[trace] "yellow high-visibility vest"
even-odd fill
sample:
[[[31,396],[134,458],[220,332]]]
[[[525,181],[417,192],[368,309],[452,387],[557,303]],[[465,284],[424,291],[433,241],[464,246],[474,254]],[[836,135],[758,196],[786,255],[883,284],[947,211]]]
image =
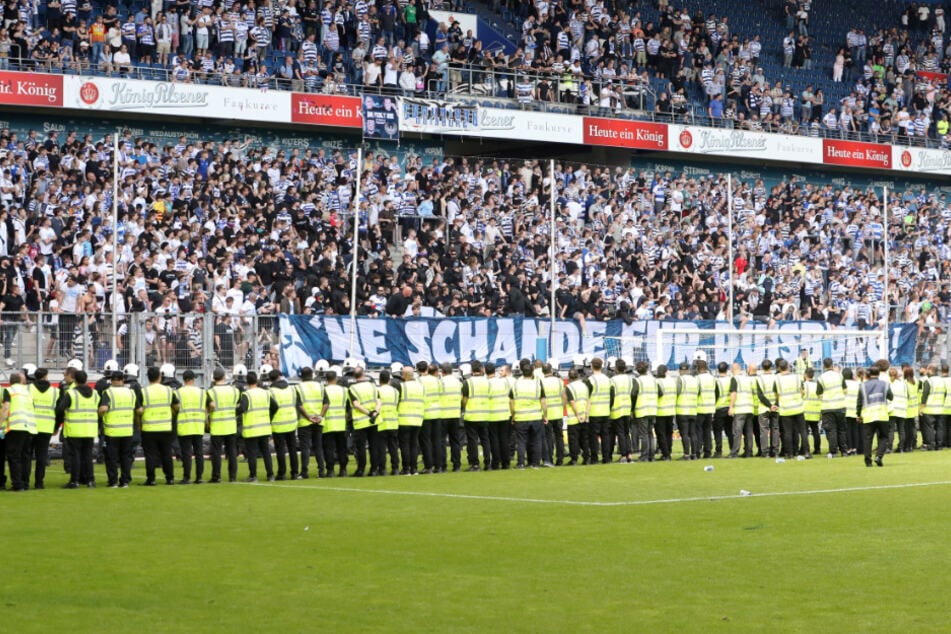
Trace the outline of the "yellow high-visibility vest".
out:
[[[240,395],[238,389],[233,386],[221,384],[212,387],[207,391],[215,408],[210,417],[210,432],[212,436],[222,436],[237,434],[237,423],[236,410]]]
[[[50,386],[45,392],[41,392],[35,385],[31,385],[30,389],[33,399],[34,413],[34,417],[36,424],[37,433],[48,434],[52,434],[55,430],[55,406],[59,396],[59,390],[54,386]]]
[[[28,387],[23,384],[13,384],[8,389],[10,400],[6,428],[6,432],[17,431],[23,431],[35,436],[37,430],[32,395]]]
[[[143,408],[142,419],[142,432],[163,432],[172,431],[172,414],[173,392],[169,387],[157,383],[149,385],[142,389],[142,404]]]
[[[206,415],[204,390],[196,386],[184,386],[178,389],[179,407],[177,422],[177,432],[179,436],[196,436],[204,434]]]
[[[129,388],[124,386],[110,387],[104,391],[109,397],[109,404],[107,412],[103,417],[104,434],[108,437],[133,437],[133,432],[135,400],[135,393]]]

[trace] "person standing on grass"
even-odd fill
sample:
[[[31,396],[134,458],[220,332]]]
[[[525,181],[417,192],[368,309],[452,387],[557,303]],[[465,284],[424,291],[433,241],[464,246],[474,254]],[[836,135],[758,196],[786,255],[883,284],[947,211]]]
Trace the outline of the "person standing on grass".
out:
[[[603,454],[601,459],[605,463],[610,463],[612,458],[613,443],[607,439],[610,434],[610,415],[613,404],[611,394],[611,381],[603,372],[603,360],[596,356],[591,362],[592,374],[585,381],[590,394],[589,417],[589,438],[588,443],[591,454],[591,464],[596,464],[599,459],[599,454]]]
[[[710,450],[713,427],[712,428],[713,418],[716,411],[717,391],[717,385],[716,378],[709,372],[707,362],[701,359],[695,363],[699,388],[696,428],[699,435],[698,443],[694,448],[694,459],[711,458]]]
[[[131,481],[132,455],[131,449],[134,427],[136,395],[132,390],[124,386],[125,374],[116,369],[109,376],[111,383],[100,395],[98,413],[102,420],[104,436],[106,440],[105,462],[109,488],[128,488]]]
[[[923,441],[923,450],[938,450],[942,444],[936,439],[939,434],[943,438],[943,421],[946,384],[942,377],[938,376],[938,371],[935,364],[923,369],[924,378],[921,382],[920,405],[921,414],[920,418]]]
[[[381,406],[381,402],[378,389],[374,382],[365,375],[363,368],[358,366],[353,373],[353,383],[349,386],[348,391],[354,438],[354,453],[357,465],[353,476],[362,477],[366,474],[367,456],[368,449],[370,454],[370,476],[382,475],[382,466],[378,464],[379,454],[377,450],[378,434],[377,424]]]
[[[517,441],[517,469],[523,469],[527,466],[536,468],[541,460],[542,448],[542,435],[547,424],[547,406],[545,392],[540,380],[533,378],[531,362],[523,358],[520,363],[521,378],[516,379],[509,394],[511,414]]]
[[[400,475],[417,475],[419,449],[418,445],[419,431],[423,423],[425,400],[425,389],[422,383],[415,379],[414,371],[411,366],[404,366],[398,406],[398,432],[401,458],[402,462]]]
[[[667,461],[672,460],[672,449],[674,419],[676,411],[677,389],[677,377],[668,374],[668,367],[662,364],[657,367],[656,375],[659,388],[658,393],[657,413],[655,427],[658,446],[660,450],[662,460]]]
[[[877,449],[875,462],[879,467],[883,467],[883,458],[889,446],[889,438],[890,432],[888,404],[894,398],[889,384],[880,379],[880,368],[874,364],[868,371],[868,379],[861,385],[857,399],[856,406],[857,419],[863,424],[865,466],[872,467],[872,440],[877,436]]]
[[[269,441],[271,430],[271,417],[272,399],[267,391],[259,387],[257,373],[252,371],[247,373],[247,389],[241,395],[238,401],[236,412],[242,421],[242,435],[249,472],[248,482],[257,482],[257,464],[258,454],[262,457],[268,481],[273,481],[274,477]]]
[[[638,376],[632,390],[633,410],[638,436],[638,444],[640,449],[639,462],[654,462],[656,445],[655,436],[655,424],[658,411],[658,401],[664,394],[662,387],[650,372],[648,362],[640,361],[635,365]]]
[[[347,389],[339,385],[336,370],[328,370],[325,375],[327,379],[327,384],[324,388],[324,399],[320,416],[322,421],[322,439],[327,477],[334,477],[334,466],[339,464],[338,477],[345,477],[348,461],[346,409],[347,405]]]
[[[423,421],[420,431],[420,444],[424,466],[424,474],[437,473],[437,452],[445,453],[444,436],[441,429],[442,425],[442,384],[439,375],[439,367],[435,364],[429,364],[425,361],[419,361],[416,366],[419,377],[419,382],[423,385],[426,394],[424,406]]]
[[[729,365],[725,362],[720,362],[717,367],[718,373],[716,380],[716,403],[713,421],[713,458],[721,458],[723,454],[723,436],[726,435],[728,442],[728,447],[732,454],[733,438],[732,418],[729,413],[730,407],[730,387],[732,379],[729,374]],[[709,449],[704,453],[709,453]]]
[[[944,386],[945,391],[944,396],[944,406],[942,412],[942,416],[936,421],[935,428],[935,442],[937,448],[951,447],[951,376],[949,376],[949,365],[945,363],[941,367],[941,380]]]
[[[144,486],[156,486],[155,473],[157,468],[162,467],[167,486],[174,484],[172,449],[173,432],[173,418],[179,407],[178,397],[171,388],[161,383],[161,374],[159,368],[153,366],[147,369],[148,385],[142,389],[136,406],[142,438],[143,449],[145,453],[147,476]],[[77,373],[77,383],[83,384]]]
[[[510,447],[511,427],[511,421],[508,395],[511,389],[505,377],[496,375],[495,363],[489,362],[484,365],[489,386],[488,411],[488,425],[491,448],[491,469],[509,469],[511,457]]]
[[[780,425],[784,435],[782,446],[782,450],[786,459],[791,459],[796,451],[801,440],[808,449],[808,441],[806,437],[804,417],[804,406],[802,394],[802,383],[799,375],[790,371],[790,364],[784,359],[778,359],[776,366],[779,374],[776,379],[775,386],[775,399]]]
[[[191,480],[193,460],[195,464],[195,485],[203,482],[202,478],[204,471],[204,454],[203,441],[207,418],[205,395],[204,391],[195,384],[195,373],[191,370],[186,370],[183,374],[184,385],[176,390],[180,405],[177,418],[177,430],[183,467],[183,477],[178,484],[189,484]]]
[[[466,430],[467,458],[470,472],[480,470],[479,457],[479,449],[481,445],[483,460],[481,469],[489,470],[492,463],[491,445],[489,431],[490,384],[485,376],[482,363],[477,360],[470,364],[472,375],[462,384],[462,404],[464,425]]]
[[[290,464],[290,479],[300,479],[297,442],[298,410],[297,393],[294,388],[290,387],[278,368],[270,372],[269,378],[271,383],[269,390],[272,402],[271,419],[271,428],[277,461],[277,471],[276,480],[284,480],[288,477],[287,466],[288,457]]]
[[[615,364],[615,374],[610,378],[611,388],[610,428],[606,430],[605,439],[607,443],[606,451],[609,461],[613,454],[613,441],[616,436],[618,440],[618,451],[620,455],[620,462],[627,463],[631,457],[630,436],[630,426],[632,407],[633,377],[627,373],[627,363],[622,359],[616,359]]]
[[[567,428],[569,457],[568,466],[576,466],[580,454],[586,463],[589,457],[587,442],[588,434],[586,427],[589,403],[589,393],[587,385],[580,377],[579,372],[575,369],[570,369],[568,376],[569,382],[565,391],[567,406],[566,424]]]
[[[555,369],[551,363],[545,363],[542,368],[543,374],[542,383],[546,396],[548,424],[545,429],[546,447],[543,459],[546,464],[563,465],[565,454],[563,427],[563,422],[566,402],[565,397],[565,385],[562,379],[554,373]],[[627,436],[629,439],[630,413],[630,404],[629,402]]]
[[[449,456],[453,472],[461,471],[461,456],[465,433],[461,419],[462,382],[453,374],[451,365],[444,362],[441,366],[441,420],[440,431],[442,435],[440,439],[436,454],[436,466],[440,472],[446,472],[448,466],[445,448],[445,441],[448,436],[450,452]]]
[[[813,447],[812,454],[819,454],[821,450],[821,437],[819,429],[819,425],[821,418],[821,401],[817,391],[818,387],[815,378],[815,370],[811,366],[805,369],[803,385],[804,399],[804,416],[807,427],[813,438]],[[807,438],[800,452],[808,456],[810,452]]]
[[[779,418],[776,409],[771,401],[770,406],[761,407],[758,417],[758,428],[761,449],[764,455],[770,457],[775,457],[779,454],[780,448]],[[761,363],[759,373],[757,377],[757,386],[758,394],[772,401],[775,390],[776,375],[773,371],[773,364],[771,360],[765,358]]]
[[[398,410],[400,391],[391,384],[391,374],[389,370],[382,370],[379,377],[380,383],[379,389],[380,409],[377,424],[377,449],[379,456],[377,461],[380,466],[379,476],[384,474],[387,454],[389,455],[391,468],[390,475],[394,476],[398,474],[399,468],[399,441],[398,437],[399,423]]]
[[[744,451],[743,457],[748,458],[753,456],[752,450],[754,442],[752,428],[752,423],[754,404],[754,381],[744,373],[740,365],[736,362],[733,366],[733,376],[730,383],[730,397],[728,414],[732,417],[733,423],[732,429],[733,441],[729,458],[738,458],[742,443]]]
[[[300,474],[302,479],[309,479],[309,467],[311,454],[315,457],[318,469],[317,474],[318,478],[326,477],[322,439],[322,427],[320,415],[323,402],[323,387],[314,377],[314,369],[307,367],[300,371],[301,382],[296,386],[298,419],[297,433],[301,459]]]
[[[79,370],[74,373],[75,385],[65,392],[59,400],[57,406],[57,415],[65,421],[64,430],[70,441],[69,445],[71,453],[70,481],[65,488],[75,489],[82,485],[86,485],[91,488],[95,487],[93,467],[93,448],[95,439],[98,433],[98,397],[91,387],[87,385],[87,377],[85,371]]]
[[[827,357],[823,361],[823,372],[818,378],[816,390],[821,400],[821,408],[822,426],[825,432],[830,457],[839,454],[846,456],[848,452],[848,431],[845,419],[845,380],[840,372],[834,367],[832,359]]]
[[[853,369],[845,368],[842,373],[845,384],[845,402],[846,406],[845,419],[848,432],[848,455],[854,455],[860,452],[864,454],[862,435],[862,426],[857,420],[856,405],[860,387],[864,376],[864,369],[857,368],[853,376]]]
[[[209,483],[221,483],[221,458],[223,450],[227,461],[229,482],[236,482],[238,467],[237,452],[237,420],[236,411],[240,395],[239,389],[225,382],[226,373],[222,367],[214,370],[213,377],[214,385],[206,391],[206,409],[208,413],[211,453],[212,476]]]
[[[699,381],[697,377],[691,373],[689,363],[681,362],[679,369],[679,374],[677,378],[677,395],[676,408],[677,424],[681,436],[683,451],[682,460],[691,460],[699,456],[700,435],[697,426],[697,406],[700,392]]]
[[[32,445],[32,438],[36,433],[36,424],[31,393],[26,384],[26,377],[21,372],[13,372],[10,378],[10,386],[4,391],[3,404],[0,410],[0,418],[5,429],[6,457],[9,467],[13,491],[28,491],[31,467]]]
[[[33,439],[32,457],[35,463],[33,489],[45,489],[44,483],[47,465],[49,461],[49,447],[56,425],[55,407],[59,396],[59,390],[48,381],[48,368],[43,367],[35,369],[33,382],[29,386],[33,398],[34,410],[37,432]]]

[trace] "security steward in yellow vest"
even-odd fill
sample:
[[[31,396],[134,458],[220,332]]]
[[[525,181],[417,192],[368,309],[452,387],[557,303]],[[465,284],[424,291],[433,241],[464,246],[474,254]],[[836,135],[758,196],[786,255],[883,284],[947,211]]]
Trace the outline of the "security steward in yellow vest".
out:
[[[616,438],[621,462],[626,463],[633,459],[630,439],[631,429],[633,378],[628,372],[627,363],[622,359],[617,359],[615,363],[614,374],[610,379],[611,385],[611,396],[610,427],[602,441],[610,444],[605,449],[609,456],[613,456],[613,445]]]
[[[423,384],[415,378],[414,371],[411,366],[404,366],[402,372],[402,379],[398,407],[398,434],[402,464],[400,475],[418,475],[419,431],[423,423],[423,419],[426,393]]]
[[[834,368],[832,358],[825,358],[822,363],[823,371],[817,381],[816,391],[820,399],[822,427],[825,432],[829,455],[834,456],[840,454],[845,457],[848,452],[848,430],[845,418],[846,403],[845,396],[845,380],[840,372]]]
[[[846,425],[848,430],[848,448],[847,455],[864,454],[862,425],[857,421],[856,404],[859,391],[864,375],[864,369],[858,368],[854,371],[850,368],[843,368],[842,373],[846,385],[845,392],[846,409],[845,414]]]
[[[491,447],[488,422],[489,408],[490,385],[484,373],[483,363],[477,360],[471,362],[470,366],[472,375],[463,383],[461,388],[462,400],[463,418],[466,437],[467,457],[470,472],[480,471],[479,454],[480,445],[482,450],[484,469],[489,470],[491,463]]]
[[[70,469],[70,480],[66,488],[75,489],[84,484],[91,488],[95,487],[93,467],[93,446],[98,433],[98,396],[88,384],[86,372],[78,369],[74,373],[75,385],[62,394],[57,404],[57,416],[63,418],[65,435],[70,439],[69,446],[71,454]]]
[[[268,481],[274,481],[274,474],[269,442],[271,431],[271,418],[276,408],[269,392],[259,386],[257,373],[252,371],[247,374],[247,388],[239,397],[236,413],[241,419],[241,432],[249,471],[248,482],[258,482],[257,459],[260,454],[264,465]]]
[[[59,397],[59,390],[47,380],[48,374],[47,368],[40,367],[34,373],[34,379],[29,387],[33,398],[35,419],[37,432],[33,438],[32,458],[35,463],[33,489],[45,489],[44,483],[47,465],[49,461],[49,450],[50,442],[56,426],[55,406]]]
[[[145,486],[155,486],[155,471],[161,465],[167,486],[174,484],[172,449],[172,442],[174,438],[174,417],[179,408],[178,397],[171,388],[162,384],[159,368],[151,367],[147,371],[148,385],[142,389],[136,403],[136,407],[142,438],[142,444],[146,460],[146,477]]]
[[[99,397],[98,413],[102,421],[102,431],[106,441],[105,462],[109,488],[128,488],[131,481],[132,455],[131,448],[135,423],[135,414],[136,394],[124,384],[126,375],[117,369],[109,375],[110,385],[102,391]]]
[[[935,444],[936,448],[944,448],[951,447],[951,376],[949,376],[949,365],[944,362],[941,366],[941,380],[945,389],[943,412],[942,416],[935,421]]]
[[[236,387],[225,382],[226,375],[224,369],[216,368],[213,374],[214,385],[205,392],[205,406],[208,416],[208,430],[210,434],[212,475],[209,482],[216,484],[221,482],[221,458],[223,450],[227,461],[229,482],[236,482],[238,467],[237,452],[237,417],[236,413],[240,392]]]
[[[509,395],[511,415],[517,442],[517,469],[523,469],[527,466],[537,468],[542,460],[542,436],[548,421],[545,391],[541,381],[533,377],[532,363],[526,359],[521,359],[519,366],[521,377],[515,380]]]
[[[320,414],[323,403],[323,385],[316,380],[314,371],[310,366],[300,370],[301,382],[296,386],[298,422],[297,431],[297,437],[301,460],[300,469],[300,475],[302,479],[308,479],[311,454],[316,459],[318,470],[316,475],[320,478],[326,477],[323,452],[322,433],[322,426]]]
[[[588,432],[588,444],[591,455],[589,464],[594,464],[601,460],[605,463],[612,462],[613,442],[607,442],[607,437],[610,433],[610,415],[613,404],[611,396],[611,381],[603,372],[603,360],[596,357],[591,362],[592,373],[585,381],[590,393]]]
[[[346,468],[349,461],[347,442],[347,389],[338,384],[339,378],[335,370],[328,370],[325,374],[327,382],[324,388],[324,398],[321,410],[321,419],[323,427],[322,437],[327,477],[334,477],[334,465],[338,465],[337,477],[343,477],[347,475]]]
[[[672,460],[672,450],[674,419],[676,412],[677,386],[677,377],[669,376],[667,365],[658,365],[656,373],[656,378],[659,388],[658,392],[657,413],[655,420],[655,431],[657,442],[657,446],[661,454],[661,460],[668,461]]]
[[[416,366],[420,381],[423,385],[426,392],[423,423],[420,432],[420,447],[422,452],[424,467],[423,474],[431,474],[437,472],[437,453],[445,453],[444,436],[442,428],[442,385],[439,373],[439,367],[435,364],[429,364],[424,361],[419,361]]]
[[[659,400],[664,394],[663,390],[657,380],[650,372],[649,364],[645,361],[640,361],[635,365],[638,376],[633,388],[632,396],[633,402],[633,413],[638,435],[639,462],[654,462],[656,448],[655,429]]]
[[[489,386],[488,411],[488,424],[491,460],[490,468],[494,470],[510,468],[511,459],[511,433],[512,427],[509,403],[509,393],[512,387],[506,378],[496,371],[495,363],[489,362],[484,365]]]
[[[545,429],[543,456],[543,464],[547,466],[559,466],[563,464],[565,455],[564,432],[564,419],[566,402],[564,381],[555,373],[555,369],[550,362],[542,366],[542,384],[546,394],[548,424]]]
[[[589,404],[589,390],[577,369],[570,369],[568,375],[568,384],[565,389],[566,411],[566,422],[568,441],[568,451],[569,459],[566,466],[576,466],[580,454],[587,463],[589,456],[587,445],[588,434],[586,428]]]
[[[680,365],[677,383],[677,396],[676,409],[677,425],[680,432],[683,450],[682,460],[691,460],[699,457],[701,440],[700,431],[697,425],[697,406],[700,394],[700,387],[698,377],[691,373],[690,365],[683,361]]]
[[[295,389],[291,387],[278,369],[273,369],[269,376],[270,384],[269,391],[274,407],[271,416],[271,425],[277,463],[277,469],[276,480],[281,481],[288,478],[287,461],[289,456],[290,468],[290,479],[300,479],[297,439],[298,417],[298,395]]]
[[[386,455],[389,455],[391,468],[390,475],[395,476],[399,471],[399,441],[398,437],[399,421],[398,409],[400,392],[393,384],[390,370],[382,370],[379,376],[379,396],[381,404],[380,411],[377,421],[377,434],[384,467]]]
[[[436,464],[435,468],[440,472],[446,473],[451,461],[453,473],[461,470],[462,447],[465,437],[461,416],[462,383],[453,373],[452,367],[448,362],[440,365],[441,381],[440,412],[441,419],[440,430],[442,435],[435,454]],[[447,461],[445,446],[447,437],[449,445],[449,460]]]
[[[808,449],[804,417],[804,405],[802,391],[802,381],[799,375],[791,371],[789,362],[784,359],[779,359],[775,365],[779,373],[776,378],[774,389],[775,401],[781,430],[783,435],[782,450],[784,458],[789,459],[798,452],[800,443]]]
[[[179,484],[191,484],[192,461],[195,463],[195,484],[203,483],[204,463],[204,452],[203,441],[207,421],[206,400],[205,391],[195,384],[195,372],[187,369],[183,374],[184,385],[178,388],[176,392],[180,404],[180,408],[177,414],[177,423],[176,428],[181,450],[181,456],[183,467],[183,476]]]
[[[753,433],[754,410],[756,406],[754,399],[766,407],[771,407],[772,403],[764,398],[755,377],[747,375],[739,364],[733,364],[733,376],[730,383],[730,405],[728,413],[733,418],[733,441],[729,458],[738,458],[741,442],[744,449],[743,458],[749,458],[753,456],[753,448],[755,441]]]
[[[732,427],[732,418],[729,413],[730,405],[730,386],[732,379],[729,373],[730,367],[727,363],[722,361],[717,364],[716,389],[716,398],[715,409],[712,426],[713,438],[713,458],[721,458],[723,454],[723,437],[726,436],[730,450],[732,451],[733,440]]]
[[[31,392],[26,384],[25,374],[15,372],[11,375],[9,388],[5,390],[4,400],[0,415],[5,430],[6,456],[10,471],[10,477],[13,491],[24,491],[28,490],[31,467],[32,438],[36,433],[36,425]]]
[[[821,438],[819,426],[821,419],[821,400],[817,393],[817,384],[815,378],[815,369],[809,366],[803,376],[804,417],[808,433],[811,433],[813,440],[813,447],[812,454],[819,454],[821,451]],[[808,444],[802,447],[802,452],[808,454],[810,453]]]
[[[760,444],[761,450],[766,457],[778,457],[781,442],[778,410],[774,407],[775,385],[777,376],[773,371],[773,362],[769,359],[764,359],[761,363],[760,372],[756,380],[758,389],[772,405],[768,407],[761,407],[758,416]]]
[[[69,439],[65,425],[64,413],[66,404],[65,394],[75,386],[75,374],[78,369],[68,364],[63,373],[63,379],[60,383],[55,409],[56,414],[54,435],[59,432],[62,448],[64,473],[71,473],[72,450],[69,445]],[[0,459],[0,489],[6,484],[3,465],[5,461]],[[0,457],[2,459],[4,442],[0,438]]]
[[[871,455],[873,438],[877,435],[878,442],[875,462],[879,467],[883,467],[883,458],[889,446],[890,426],[888,408],[888,402],[893,399],[893,394],[888,383],[880,379],[880,371],[878,365],[873,365],[868,371],[868,379],[861,385],[856,405],[857,418],[863,424],[864,438],[864,454],[866,467],[872,467],[872,461]]]
[[[697,415],[697,426],[701,436],[700,448],[701,454],[695,454],[695,458],[711,458],[713,419],[716,409],[717,387],[716,379],[709,371],[707,362],[701,359],[695,362],[700,393],[698,398]]]
[[[923,377],[920,382],[921,389],[920,394],[920,414],[919,418],[922,436],[922,450],[936,450],[942,448],[936,441],[936,436],[944,412],[943,407],[945,387],[945,383],[938,374],[937,367],[934,365],[922,368]]]
[[[377,386],[366,376],[362,367],[356,367],[353,373],[353,383],[348,387],[348,392],[354,436],[354,452],[357,464],[354,476],[363,477],[366,471],[368,449],[370,456],[370,467],[369,476],[384,475],[383,470],[385,465],[380,447],[377,425],[382,404]]]

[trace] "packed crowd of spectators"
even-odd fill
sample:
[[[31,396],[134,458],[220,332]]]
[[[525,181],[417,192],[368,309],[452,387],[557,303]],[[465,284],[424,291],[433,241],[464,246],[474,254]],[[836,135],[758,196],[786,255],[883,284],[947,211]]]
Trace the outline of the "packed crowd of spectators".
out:
[[[948,145],[950,96],[944,75],[921,75],[917,72],[946,73],[951,66],[942,5],[884,6],[894,13],[894,26],[868,34],[854,27],[838,42],[817,42],[809,32],[814,13],[811,0],[783,0],[783,16],[765,14],[764,20],[784,20],[789,34],[780,42],[763,42],[759,34],[732,32],[730,16],[683,8],[664,0],[647,7],[628,2],[510,1],[496,4],[521,25],[518,47],[512,55],[484,49],[481,41],[455,23],[439,25],[432,40],[426,29],[430,8],[460,8],[457,3],[422,0],[285,0],[124,2],[120,5],[70,1],[9,0],[4,6],[4,28],[0,30],[0,68],[26,68],[56,72],[96,72],[189,82],[338,93],[375,89],[410,94],[474,91],[515,99],[524,107],[537,107],[540,102],[559,102],[607,113],[649,108],[660,119],[686,118],[729,127],[799,134],[851,136],[861,133],[883,141],[918,142],[929,136]],[[764,70],[768,56],[786,67],[816,69],[833,81],[854,84],[842,100],[824,94],[822,87],[775,80]]]
[[[166,144],[125,134],[120,143],[118,277],[114,275],[111,138],[77,134],[17,137],[6,130],[0,132],[0,293],[3,354],[8,359],[17,328],[39,326],[52,330],[47,356],[70,357],[75,332],[102,324],[102,313],[112,311],[114,279],[122,334],[127,336],[129,314],[149,315],[143,326],[154,361],[201,362],[201,319],[214,319],[216,353],[226,366],[274,343],[274,326],[250,328],[252,320],[279,313],[349,315],[352,223],[347,214],[355,197],[356,153],[256,147],[238,141]],[[468,159],[400,159],[365,154],[359,222],[360,250],[356,311],[361,315],[549,316],[549,177],[542,163]],[[724,319],[729,275],[725,175],[699,179],[685,174],[650,174],[631,169],[565,164],[556,167],[556,316],[569,319]],[[855,328],[876,328],[884,318],[883,206],[873,193],[793,181],[769,190],[760,182],[733,181],[736,320],[818,319]],[[897,192],[890,203],[892,321],[919,321],[932,330],[947,319],[951,204],[924,190]]]

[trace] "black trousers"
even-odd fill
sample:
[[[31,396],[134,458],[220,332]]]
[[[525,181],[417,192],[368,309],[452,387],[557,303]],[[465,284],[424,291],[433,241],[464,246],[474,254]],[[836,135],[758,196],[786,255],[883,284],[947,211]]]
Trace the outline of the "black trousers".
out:
[[[391,475],[396,473],[400,470],[399,455],[399,438],[398,429],[386,429],[378,432],[378,441],[381,448],[381,453],[382,461],[381,466],[385,468],[386,457],[388,454],[390,461]]]
[[[863,424],[858,422],[855,417],[846,417],[846,423],[849,433],[849,448],[855,450],[856,453],[864,454],[864,435]]]
[[[315,457],[318,469],[318,474],[321,475],[325,472],[325,465],[323,448],[322,427],[319,423],[297,428],[298,442],[301,460],[300,471],[301,475],[305,477],[309,477],[309,466],[311,454]]]
[[[324,432],[322,440],[325,464],[328,472],[332,472],[335,465],[338,465],[341,472],[345,472],[349,460],[347,442],[347,431],[338,431],[336,432]]]
[[[419,442],[422,453],[424,467],[427,469],[434,469],[437,465],[437,453],[445,451],[442,430],[442,419],[429,419],[424,420],[420,429]]]
[[[6,440],[5,437],[0,439],[0,490],[4,489],[7,481],[6,470]]]
[[[511,460],[510,444],[511,432],[511,423],[508,421],[496,421],[488,423],[489,436],[491,448],[491,469],[509,468]]]
[[[110,486],[118,484],[129,484],[131,480],[131,471],[132,465],[131,454],[129,450],[133,440],[131,436],[121,437],[105,436],[105,463],[108,483]]]
[[[441,428],[444,438],[441,440],[442,444],[436,454],[436,466],[441,470],[447,470],[448,464],[451,463],[455,471],[461,468],[461,461],[462,447],[465,437],[465,430],[459,418],[441,419]],[[447,461],[447,457],[445,449],[445,437],[448,437],[449,447],[449,462]]]
[[[399,426],[398,433],[401,461],[402,459],[401,474],[407,474],[416,473],[418,469],[419,439],[420,431],[420,427],[412,426]]]
[[[604,463],[610,462],[613,452],[613,439],[609,439],[610,433],[610,418],[606,416],[602,417],[593,417],[589,418],[588,427],[588,440],[589,450],[591,453],[590,460],[594,462],[598,462],[599,456]]]
[[[657,445],[661,452],[662,458],[670,458],[672,451],[673,428],[674,420],[674,416],[657,416],[655,419],[655,431],[657,439]]]
[[[548,424],[545,428],[546,447],[545,452],[545,460],[550,463],[553,462],[562,463],[566,455],[565,441],[564,436],[564,424],[563,417],[559,416],[554,419],[550,419]]]
[[[48,433],[37,433],[32,440],[32,448],[33,460],[35,464],[34,471],[34,488],[41,488],[44,484],[46,470],[49,463],[49,450],[52,434]]]
[[[729,414],[729,408],[719,408],[714,413],[712,425],[714,455],[718,456],[723,454],[723,438],[725,432],[728,442],[728,448],[732,451],[733,442],[732,429],[732,418]]]
[[[480,421],[467,421],[464,423],[466,436],[467,452],[467,459],[470,466],[479,466],[479,447],[481,446],[483,457],[483,467],[487,469],[491,466],[491,456],[492,458],[488,423]]]
[[[6,459],[9,465],[11,483],[14,491],[28,490],[31,469],[32,447],[32,435],[28,431],[16,430],[7,432],[5,437],[6,445]]]
[[[539,464],[541,460],[542,450],[542,435],[544,430],[544,426],[541,420],[535,421],[524,421],[516,422],[514,427],[517,443],[517,458],[519,466],[535,466]]]
[[[587,431],[581,422],[576,424],[567,425],[568,447],[568,453],[569,457],[572,462],[577,462],[579,456],[583,456],[586,461],[588,457],[587,446]]]
[[[617,444],[618,452],[621,457],[626,457],[632,453],[630,443],[630,416],[622,416],[622,417],[611,419],[609,436],[613,442],[616,438]],[[608,462],[613,457],[609,454]]]
[[[636,419],[637,430],[639,439],[640,449],[639,461],[654,461],[656,446],[654,429],[657,419],[653,416],[644,416]]]
[[[903,419],[899,419],[899,422],[902,427],[902,435],[901,433],[902,444],[901,448],[903,452],[914,452],[917,445],[917,430],[915,418],[905,418]]]
[[[809,453],[808,437],[806,433],[805,421],[802,414],[798,414],[787,416],[780,416],[780,425],[783,431],[783,450],[786,458],[790,458],[797,453],[801,444],[805,451],[805,453]]]
[[[849,447],[848,434],[848,429],[845,417],[845,409],[840,410],[822,411],[822,424],[828,445],[828,450],[832,455],[839,453],[843,454],[847,453]]]
[[[183,466],[183,480],[191,480],[192,468],[193,460],[195,464],[195,480],[201,480],[204,472],[203,435],[178,436],[181,453],[181,457]]]
[[[677,423],[681,438],[684,457],[691,457],[695,456],[699,457],[701,452],[700,447],[700,434],[697,428],[697,416],[677,415]]]
[[[257,468],[257,462],[258,456],[261,456],[268,479],[274,475],[273,466],[269,442],[269,436],[258,436],[243,439],[248,467],[250,477],[256,478],[258,473]]]
[[[365,473],[367,464],[367,454],[369,451],[370,461],[370,473],[374,474],[383,469],[384,460],[381,459],[378,437],[378,431],[376,426],[372,425],[368,427],[354,430],[354,452],[356,463],[356,473],[361,475]]]
[[[876,455],[877,459],[881,460],[885,454],[891,443],[889,439],[891,426],[889,421],[877,421],[879,422],[863,423],[864,453],[866,463],[871,462],[872,446],[873,440],[877,435],[877,446]]]
[[[813,449],[812,453],[817,454],[821,452],[821,439],[819,427],[820,421],[817,420],[813,421],[806,421],[806,425],[808,432],[813,436]],[[808,454],[810,453],[808,439],[808,437],[804,437],[802,449],[803,453]]]
[[[937,448],[936,441],[936,416],[932,414],[921,414],[919,418],[921,427],[923,445],[932,450]]]
[[[703,413],[697,415],[697,427],[699,431],[702,457],[707,458],[711,457],[712,451],[713,417],[713,413]]]
[[[88,484],[94,482],[93,459],[93,450],[95,442],[95,438],[71,438],[69,444],[71,455],[71,482],[79,484]],[[9,443],[7,448],[9,454],[10,448]]]
[[[951,416],[945,415],[935,415],[935,440],[937,448],[951,447]]]
[[[154,484],[156,470],[161,466],[167,483],[174,481],[172,450],[173,432],[150,432],[142,431],[142,443],[146,461],[146,481]]]
[[[292,478],[299,473],[299,465],[296,430],[287,431],[273,434],[277,464],[277,475],[280,479],[287,476],[287,460],[288,454],[290,461],[290,474]]]
[[[224,451],[228,466],[228,475],[229,481],[236,481],[238,469],[237,450],[237,434],[230,434],[228,435],[213,435],[210,437],[211,443],[211,453],[210,457],[212,468],[212,480],[220,480],[221,476],[222,451]]]

